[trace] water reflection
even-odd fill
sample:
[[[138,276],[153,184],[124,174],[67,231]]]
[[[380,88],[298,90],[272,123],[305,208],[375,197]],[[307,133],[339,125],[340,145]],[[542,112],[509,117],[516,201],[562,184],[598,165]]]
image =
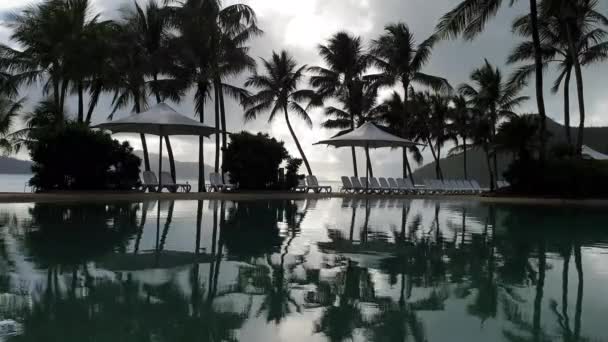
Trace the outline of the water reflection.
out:
[[[600,270],[608,260],[608,233],[601,228],[606,216],[597,210],[483,205],[478,203],[395,200],[343,199],[322,201],[160,202],[77,205],[53,204],[11,205],[0,207],[0,319],[20,327],[20,333],[7,338],[14,341],[75,340],[181,341],[185,340],[228,341],[318,340],[323,341],[439,341],[445,340],[566,341],[602,340],[604,311],[608,304],[604,290],[608,275]]]

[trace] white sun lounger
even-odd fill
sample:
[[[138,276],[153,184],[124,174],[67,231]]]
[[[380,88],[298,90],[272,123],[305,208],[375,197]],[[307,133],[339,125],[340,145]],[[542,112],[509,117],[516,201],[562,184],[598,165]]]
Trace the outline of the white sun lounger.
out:
[[[396,178],[388,178],[387,180],[390,186],[393,190],[393,192],[398,193],[403,193],[406,192],[402,189],[400,187],[395,179]]]
[[[310,176],[306,176],[306,182],[308,187],[307,191],[312,190],[316,193],[320,193],[324,191],[328,193],[332,193],[332,187],[330,186],[320,186],[317,179],[315,175],[308,175]]]
[[[161,175],[160,173],[162,184],[160,189],[165,188],[171,192],[176,192],[180,191],[185,192],[190,192],[191,190],[191,185],[187,183],[178,183],[174,182],[172,177],[170,173],[166,172],[161,172]]]
[[[293,192],[307,192],[308,188],[304,179],[299,179],[297,185],[290,190]]]
[[[339,191],[342,193],[352,193],[356,191],[353,186],[351,180],[346,176],[341,176],[342,186]]]
[[[381,187],[386,194],[396,193],[398,190],[399,189],[391,187],[386,178],[382,177],[381,177],[378,179]]]
[[[222,181],[220,173],[216,173],[214,172],[209,174],[210,183],[209,190],[209,191],[213,190],[217,192],[223,192],[232,191],[236,190],[236,186],[232,184],[226,184]]]
[[[354,191],[358,193],[361,193],[366,191],[365,187],[363,186],[358,178],[354,176],[353,175],[350,179]]]

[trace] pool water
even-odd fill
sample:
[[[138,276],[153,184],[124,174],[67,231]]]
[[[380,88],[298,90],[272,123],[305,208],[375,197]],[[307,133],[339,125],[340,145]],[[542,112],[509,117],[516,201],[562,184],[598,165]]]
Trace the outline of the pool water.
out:
[[[491,205],[468,201],[329,199],[293,201],[174,201],[98,204],[0,204],[0,341],[307,341],[608,341],[605,325],[608,309],[608,214],[604,209],[501,205]]]

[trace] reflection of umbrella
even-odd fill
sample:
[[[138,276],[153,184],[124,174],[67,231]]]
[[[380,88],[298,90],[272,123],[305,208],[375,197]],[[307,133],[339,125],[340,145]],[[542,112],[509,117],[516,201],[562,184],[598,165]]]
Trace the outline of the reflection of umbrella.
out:
[[[199,122],[189,118],[177,112],[165,103],[160,103],[141,113],[135,114],[119,120],[111,121],[93,126],[95,128],[107,129],[115,133],[134,133],[158,135],[160,137],[159,154],[159,192],[162,184],[162,177],[160,177],[162,170],[162,140],[163,136],[174,135],[186,135],[203,136],[208,137],[216,132],[215,128],[207,126]]]
[[[315,145],[324,144],[333,146],[337,148],[342,147],[363,147],[367,151],[371,148],[398,147],[403,147],[419,145],[411,141],[399,137],[386,132],[371,122],[367,122],[353,131],[330,139],[317,142]],[[366,176],[369,171],[366,166]],[[368,186],[369,182],[366,182],[366,187]]]

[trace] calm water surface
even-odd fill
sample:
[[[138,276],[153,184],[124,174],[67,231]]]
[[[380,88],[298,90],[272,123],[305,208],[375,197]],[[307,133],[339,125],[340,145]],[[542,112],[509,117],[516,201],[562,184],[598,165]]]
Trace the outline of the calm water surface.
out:
[[[325,341],[608,341],[606,327],[608,312],[608,212],[598,209],[489,205],[472,202],[440,202],[417,200],[331,200],[315,201],[233,202],[191,201],[72,205],[59,204],[0,204],[0,340],[13,341]]]

